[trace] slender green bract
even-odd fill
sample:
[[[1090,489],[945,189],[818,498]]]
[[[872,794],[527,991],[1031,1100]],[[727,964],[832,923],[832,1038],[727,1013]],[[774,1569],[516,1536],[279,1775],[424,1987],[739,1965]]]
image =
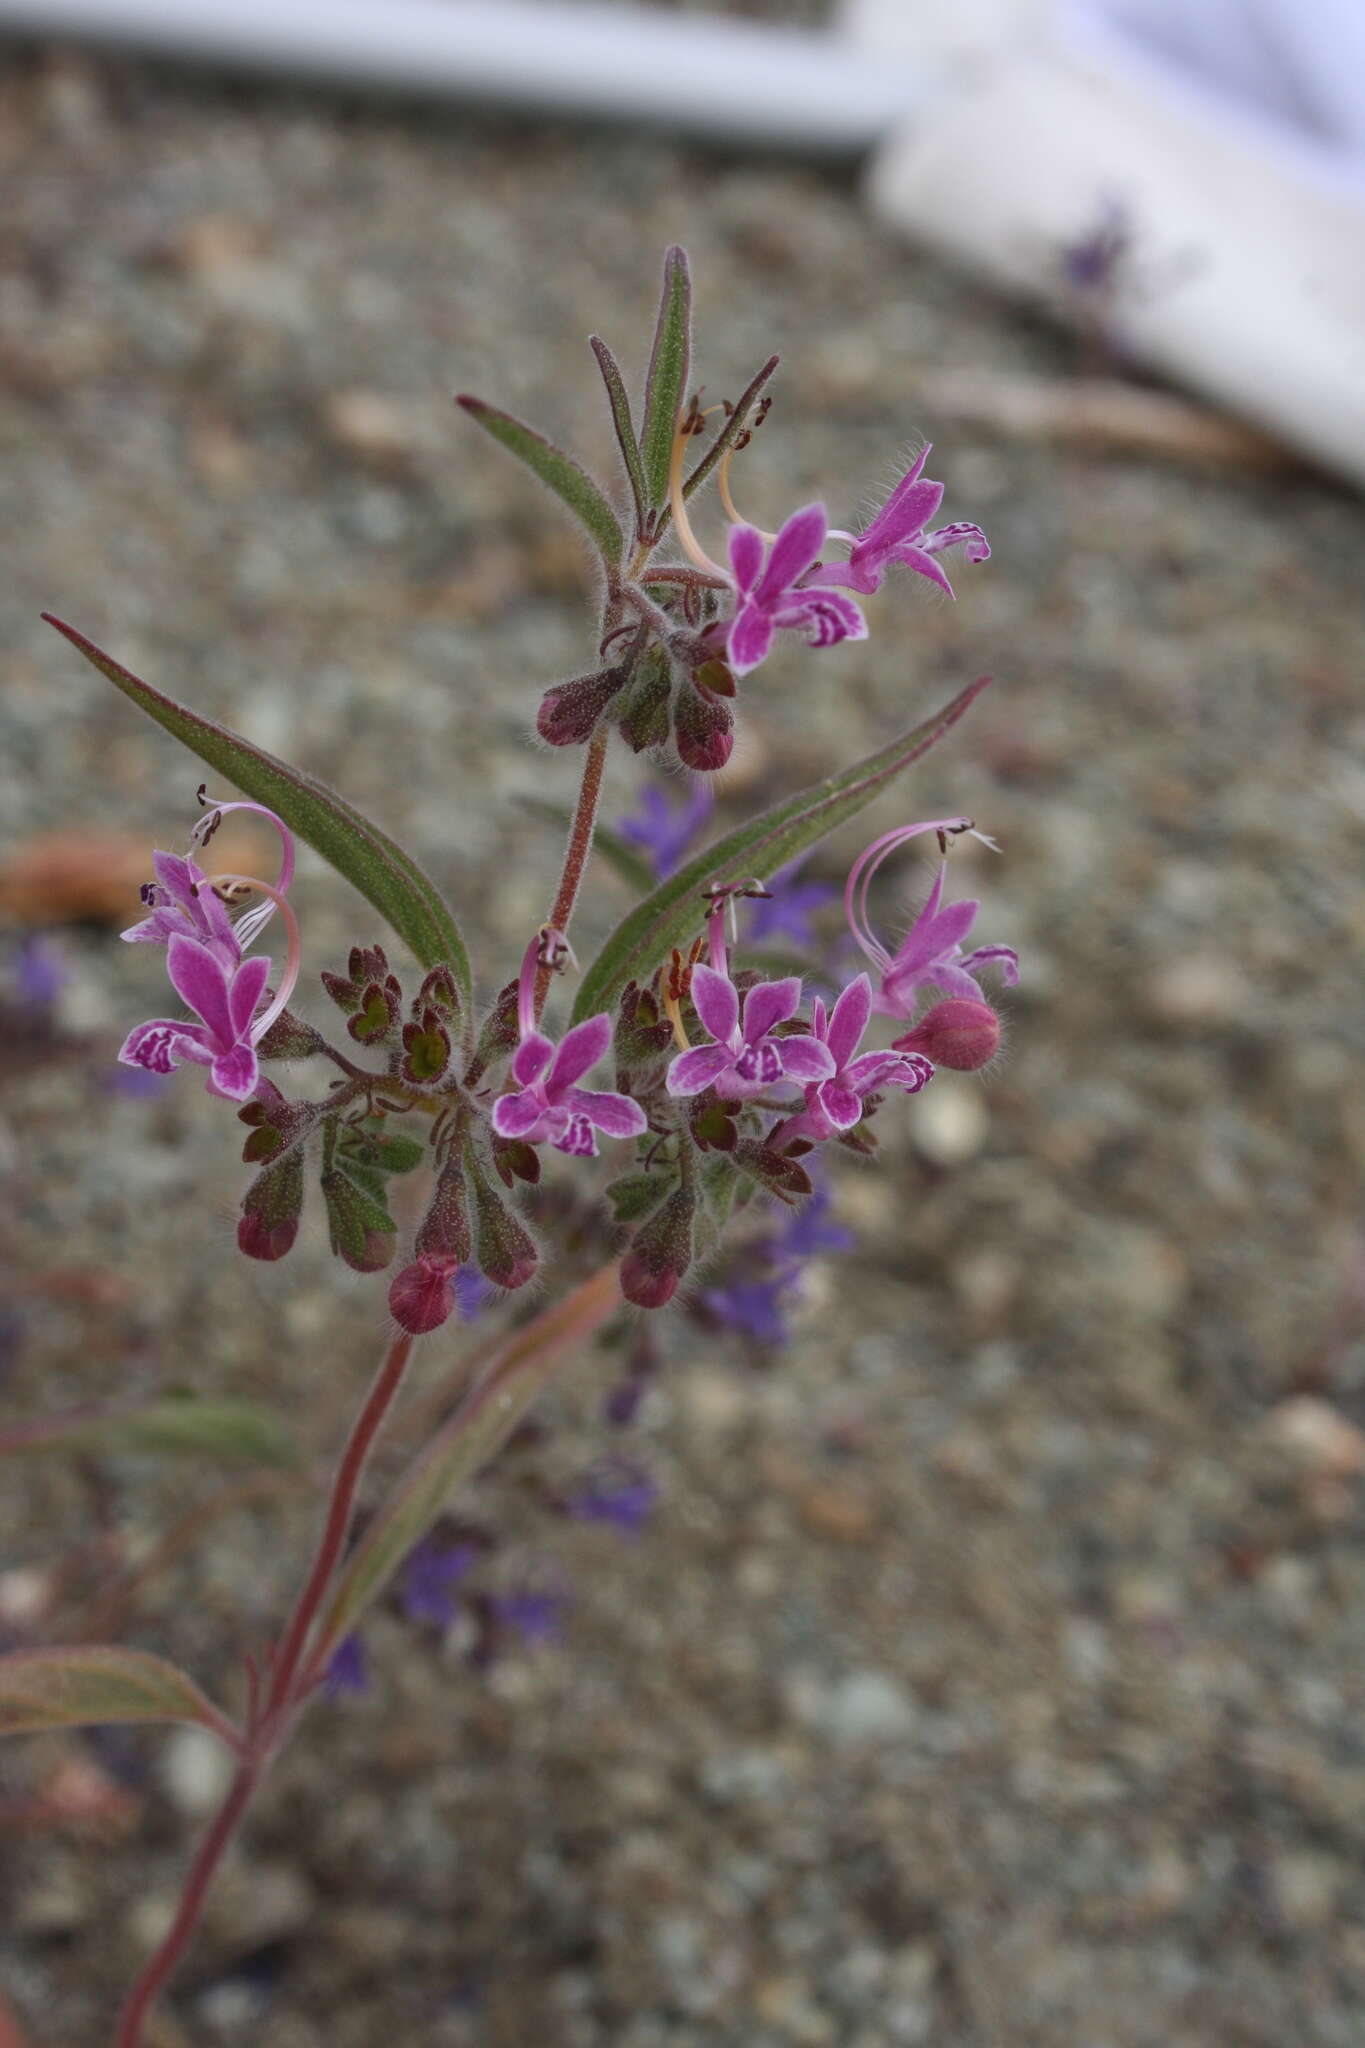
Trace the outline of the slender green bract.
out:
[[[195,754],[248,795],[272,809],[370,902],[425,968],[449,965],[466,1006],[472,1005],[472,976],[468,955],[452,913],[434,884],[408,855],[355,808],[310,775],[269,754],[229,728],[192,711],[133,675],[74,628],[46,612],[43,617],[129,698]]]
[[[79,1646],[17,1651],[0,1658],[0,1733],[118,1722],[173,1721],[197,1723],[223,1735],[227,1724],[185,1673],[153,1654],[115,1646]]]
[[[578,518],[611,568],[619,567],[624,550],[624,535],[604,492],[573,458],[521,420],[470,395],[461,395],[456,403],[502,445],[519,458]]]
[[[642,534],[648,505],[648,490],[632,419],[629,398],[619,366],[607,344],[595,335],[590,337],[590,344],[602,375],[612,415],[613,427],[631,488],[636,520],[637,535]]]
[[[660,508],[668,498],[671,453],[690,363],[691,285],[686,255],[679,246],[667,250],[660,308],[647,379],[641,451],[650,509]]]
[[[660,885],[621,922],[583,974],[574,1006],[575,1022],[611,1008],[629,980],[647,981],[674,947],[690,943],[704,914],[700,893],[709,884],[738,881],[752,875],[765,880],[869,804],[897,775],[928,751],[959,719],[990,679],[983,676],[963,690],[943,709],[856,765],[788,798],[719,840]]]
[[[542,1389],[573,1353],[621,1304],[615,1264],[603,1269],[499,1345],[483,1373],[450,1418],[406,1469],[356,1546],[330,1600],[319,1629],[316,1656],[324,1658],[346,1636],[440,1516],[453,1489],[479,1469],[500,1448]]]

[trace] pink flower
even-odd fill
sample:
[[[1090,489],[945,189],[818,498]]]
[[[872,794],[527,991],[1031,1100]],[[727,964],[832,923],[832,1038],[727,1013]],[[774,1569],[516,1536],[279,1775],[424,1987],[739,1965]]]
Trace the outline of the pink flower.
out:
[[[912,1017],[920,990],[929,985],[951,996],[981,1002],[984,996],[976,977],[986,965],[998,966],[1006,986],[1018,981],[1018,955],[1012,948],[995,945],[964,953],[962,945],[975,920],[980,905],[975,899],[944,905],[942,899],[948,861],[943,860],[928,899],[893,956],[875,936],[868,921],[868,893],[873,876],[889,853],[919,834],[936,831],[945,850],[948,836],[968,832],[992,845],[965,817],[928,821],[901,828],[876,839],[853,864],[845,889],[845,909],[853,936],[879,972],[880,982],[871,1006],[879,1014],[900,1018]]]
[[[982,530],[971,522],[958,522],[925,531],[943,501],[944,485],[921,476],[930,448],[928,444],[865,531],[853,539],[847,563],[822,565],[818,572],[820,584],[848,586],[864,596],[877,592],[891,564],[902,563],[939,585],[950,597],[955,593],[936,557],[946,549],[961,543],[967,560],[976,564],[989,558],[991,551]]]
[[[863,972],[841,992],[827,1021],[824,1003],[817,997],[812,1006],[812,1036],[827,1047],[836,1071],[829,1077],[805,1086],[805,1110],[783,1127],[783,1139],[802,1135],[821,1142],[853,1128],[862,1119],[864,1098],[880,1088],[895,1087],[906,1093],[918,1093],[933,1076],[934,1064],[920,1053],[893,1050],[858,1052],[872,1014],[873,998],[869,977]]]
[[[498,1136],[534,1144],[546,1142],[573,1156],[598,1156],[593,1127],[619,1139],[640,1136],[647,1126],[644,1111],[631,1097],[616,1092],[584,1090],[575,1084],[607,1055],[612,1039],[612,1019],[604,1012],[572,1028],[557,1046],[535,1024],[534,991],[538,969],[562,942],[558,933],[546,930],[533,939],[524,956],[519,988],[519,1042],[509,1069],[519,1088],[499,1096],[493,1107],[492,1124]]]
[[[828,531],[824,505],[814,503],[794,513],[774,537],[765,561],[763,534],[745,523],[731,527],[729,547],[738,607],[728,624],[712,630],[723,641],[728,662],[738,677],[748,673],[767,658],[777,629],[802,630],[810,644],[821,648],[845,639],[865,639],[868,629],[859,607],[840,590],[825,587],[831,582],[848,578],[829,578],[823,568],[814,570]]]
[[[196,1021],[155,1018],[133,1029],[119,1052],[119,1062],[163,1075],[188,1062],[209,1068],[208,1092],[239,1102],[250,1098],[259,1081],[255,1046],[285,1007],[298,975],[301,951],[298,924],[284,894],[294,873],[293,838],[276,814],[255,803],[237,802],[215,807],[198,823],[191,842],[206,843],[225,812],[244,808],[263,814],[278,828],[282,842],[281,868],[275,886],[244,875],[207,876],[190,855],[184,858],[158,851],[152,857],[157,880],[142,891],[150,915],[121,935],[130,942],[165,944],[171,986],[194,1013]],[[243,951],[278,908],[286,924],[289,946],[278,992],[263,1015],[256,1016],[272,967],[266,955],[243,959]],[[260,899],[234,924],[218,891],[224,885],[254,891]]]
[[[122,1063],[164,1074],[187,1062],[209,1067],[208,1092],[239,1102],[247,1100],[256,1088],[259,1073],[254,1045],[284,1004],[279,996],[259,1024],[254,1017],[272,967],[268,956],[255,956],[230,967],[212,947],[175,932],[169,938],[167,966],[172,986],[200,1021],[153,1019],[138,1026],[129,1034],[118,1056]]]
[[[673,1096],[693,1096],[714,1085],[722,1099],[747,1099],[782,1081],[817,1082],[831,1077],[836,1068],[828,1047],[809,1034],[775,1035],[776,1027],[794,1016],[801,1001],[801,982],[798,976],[754,985],[742,997],[727,974],[701,963],[693,969],[691,990],[693,1005],[714,1043],[681,1053],[669,1066],[666,1085]]]

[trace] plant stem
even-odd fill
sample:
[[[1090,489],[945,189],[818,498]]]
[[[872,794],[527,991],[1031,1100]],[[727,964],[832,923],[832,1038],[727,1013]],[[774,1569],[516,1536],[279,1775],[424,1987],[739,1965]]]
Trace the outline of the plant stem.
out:
[[[276,1725],[292,1702],[293,1689],[310,1628],[329,1587],[344,1547],[359,1483],[371,1450],[403,1378],[413,1343],[412,1336],[401,1332],[390,1344],[348,1440],[334,1480],[325,1523],[314,1560],[274,1660],[265,1720]]]
[[[604,727],[597,732],[588,745],[580,789],[557,893],[547,923],[565,936],[573,914],[591,847],[609,738],[608,730]],[[535,1017],[539,1021],[549,986],[552,969],[546,964],[537,971],[534,993]]]
[[[241,1761],[225,1800],[191,1867],[172,1926],[134,1985],[120,2017],[115,2048],[138,2048],[145,2020],[159,1994],[193,1936],[218,1866],[240,1823],[264,1768],[262,1760],[249,1756]]]

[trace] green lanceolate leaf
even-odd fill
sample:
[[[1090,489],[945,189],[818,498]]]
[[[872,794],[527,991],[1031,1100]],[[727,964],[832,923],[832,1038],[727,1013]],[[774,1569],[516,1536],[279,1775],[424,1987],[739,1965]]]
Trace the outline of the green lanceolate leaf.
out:
[[[132,674],[72,627],[51,614],[42,615],[131,700],[195,754],[253,798],[272,809],[370,902],[426,968],[448,963],[467,1003],[472,999],[472,975],[464,944],[450,911],[436,887],[409,856],[356,809],[310,775],[276,758],[225,726],[189,710]]]
[[[642,533],[648,504],[648,489],[632,419],[629,398],[620,369],[613,354],[600,337],[593,335],[589,339],[605,385],[616,437],[631,488],[636,518],[636,533]]]
[[[28,1649],[0,1656],[0,1733],[122,1722],[183,1721],[206,1726],[235,1745],[235,1732],[185,1673],[153,1654],[115,1646]]]
[[[611,1008],[629,979],[647,982],[672,948],[689,943],[703,920],[702,890],[709,884],[737,881],[753,874],[765,880],[869,804],[894,778],[931,748],[955,724],[989,680],[983,677],[964,689],[943,709],[856,765],[786,799],[705,850],[658,887],[621,922],[584,973],[574,1007],[575,1022]]]
[[[641,450],[649,508],[657,509],[667,502],[671,454],[690,363],[691,283],[686,254],[676,245],[666,252],[660,307],[647,379]]]
[[[355,1625],[363,1612],[383,1591],[407,1555],[436,1522],[456,1486],[479,1470],[507,1439],[539,1393],[585,1341],[621,1306],[616,1266],[603,1269],[499,1345],[478,1382],[400,1478],[354,1550],[333,1593],[320,1626],[315,1656],[320,1662]]]
[[[456,402],[495,439],[521,460],[580,520],[608,564],[614,568],[621,562],[625,537],[604,492],[574,459],[522,421],[471,396],[461,394]]]

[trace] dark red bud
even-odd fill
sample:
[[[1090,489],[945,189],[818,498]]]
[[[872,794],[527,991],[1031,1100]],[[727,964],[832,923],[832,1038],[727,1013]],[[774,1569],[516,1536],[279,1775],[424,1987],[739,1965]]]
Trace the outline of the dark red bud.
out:
[[[953,996],[930,1009],[908,1033],[892,1042],[894,1051],[920,1053],[937,1066],[959,1071],[976,1071],[987,1065],[999,1050],[1002,1033],[1000,1018],[986,1002]]]
[[[475,1232],[475,1257],[480,1271],[492,1284],[513,1292],[531,1279],[538,1265],[539,1257],[535,1244],[515,1213],[479,1174],[474,1179]]]
[[[538,711],[536,724],[540,736],[551,746],[566,746],[585,742],[590,739],[603,713],[622,687],[622,672],[613,668],[554,686],[545,693]]]
[[[274,1262],[284,1257],[292,1247],[298,1235],[299,1216],[288,1217],[273,1225],[268,1224],[261,1215],[245,1214],[237,1222],[237,1239],[239,1248],[246,1256],[265,1262]]]
[[[450,1315],[454,1302],[452,1277],[458,1266],[458,1260],[425,1255],[402,1269],[391,1284],[388,1298],[390,1311],[402,1329],[414,1335],[426,1334],[440,1327]]]
[[[692,1263],[695,1201],[690,1189],[677,1188],[637,1232],[620,1265],[620,1284],[625,1298],[641,1308],[656,1309],[665,1305],[673,1296]]]
[[[237,1232],[239,1249],[247,1256],[271,1263],[285,1256],[297,1238],[304,1193],[302,1148],[298,1148],[257,1176],[246,1193]]]
[[[699,683],[690,680],[680,688],[674,714],[674,736],[678,754],[684,766],[699,772],[713,772],[724,766],[730,757],[734,743],[732,714],[725,704]]]

